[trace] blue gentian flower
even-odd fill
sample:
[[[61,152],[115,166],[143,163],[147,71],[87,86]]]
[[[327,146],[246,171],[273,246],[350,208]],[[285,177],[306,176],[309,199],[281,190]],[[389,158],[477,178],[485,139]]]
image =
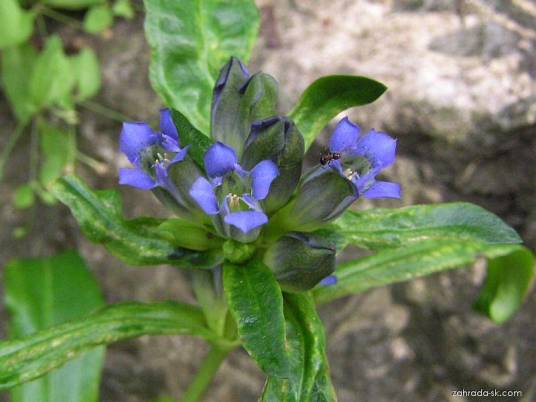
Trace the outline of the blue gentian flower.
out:
[[[190,191],[190,195],[207,215],[211,216],[216,227],[224,236],[236,238],[242,241],[252,241],[258,236],[259,228],[268,222],[268,217],[263,211],[259,203],[268,196],[270,187],[273,181],[279,174],[277,165],[269,160],[264,160],[255,165],[250,171],[244,170],[239,164],[235,150],[221,142],[217,142],[207,150],[204,158],[204,164],[208,179],[200,176],[193,184]],[[231,227],[237,228],[241,233],[235,236]]]
[[[169,170],[171,166],[184,160],[189,147],[181,148],[179,141],[179,134],[172,120],[169,109],[162,109],[160,119],[160,131],[155,133],[147,123],[139,122],[124,122],[120,138],[120,149],[134,166],[134,168],[122,168],[119,172],[119,183],[144,190],[149,190],[158,187],[164,188],[172,193],[176,191],[173,184],[169,178]]]
[[[346,117],[338,123],[329,141],[329,150],[332,155],[336,155],[337,159],[332,160],[325,166],[336,170],[343,176],[349,179],[354,185],[358,196],[368,198],[401,198],[400,184],[376,180],[376,176],[384,169],[390,166],[395,162],[396,152],[396,140],[385,133],[372,130],[364,136],[360,136],[360,127],[354,124]]]

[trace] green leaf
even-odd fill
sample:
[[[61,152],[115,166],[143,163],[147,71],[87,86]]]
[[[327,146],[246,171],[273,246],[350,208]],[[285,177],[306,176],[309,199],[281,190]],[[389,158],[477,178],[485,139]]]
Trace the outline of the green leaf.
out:
[[[79,223],[84,234],[92,241],[104,244],[111,253],[131,265],[147,265],[168,264],[184,268],[210,268],[222,262],[221,250],[195,251],[186,249],[175,246],[157,227],[163,223],[159,220],[142,218],[129,221],[122,216],[122,204],[119,194],[114,190],[93,191],[79,179],[73,176],[67,176],[60,179],[52,186],[50,191],[62,202],[68,206]]]
[[[58,105],[64,108],[72,108],[71,91],[74,84],[74,77],[71,73],[71,65],[66,55],[64,54],[61,40],[57,35],[49,36],[42,54],[41,52],[36,61],[30,81],[30,93],[33,102],[38,109],[54,105]]]
[[[106,4],[100,4],[92,7],[88,10],[84,18],[83,25],[86,32],[95,34],[101,32],[110,27],[113,23],[113,13],[110,7]]]
[[[3,50],[2,59],[2,67],[1,71],[3,87],[7,98],[15,115],[20,122],[27,122],[36,111],[30,91],[30,81],[28,77],[32,76],[35,63],[37,59],[37,53],[34,48],[28,44],[24,44],[18,47],[14,47]]]
[[[25,209],[30,207],[34,205],[35,199],[34,191],[31,184],[27,183],[22,185],[18,187],[13,196],[13,202],[15,207],[19,209]]]
[[[468,203],[445,203],[447,204],[420,205],[394,209],[375,208],[360,212],[348,211],[330,226],[346,239],[346,243],[372,249],[405,246],[409,243],[432,239],[472,239],[489,243],[520,243],[521,239],[515,231],[494,214],[476,205]]]
[[[74,250],[44,259],[16,260],[9,263],[5,272],[6,303],[12,317],[10,332],[11,338],[20,338],[73,319],[78,319],[105,304],[98,285],[80,256]],[[57,371],[23,386],[15,388],[12,392],[12,402],[54,402],[58,401],[81,402],[97,401],[101,370],[104,357],[104,348],[98,348],[81,355]],[[6,378],[6,373],[13,375],[12,366],[8,364],[0,364],[2,368],[0,377]],[[12,341],[11,345],[21,341]],[[61,337],[56,338],[61,344]]]
[[[145,31],[151,50],[150,78],[153,86],[166,105],[181,112],[196,128],[205,134],[209,134],[210,109],[213,88],[220,69],[232,55],[247,63],[257,35],[260,20],[253,0],[222,1],[218,0],[198,0],[186,1],[164,0],[144,0],[146,10]]]
[[[168,219],[158,225],[158,233],[167,239],[176,246],[194,250],[204,251],[205,250],[221,247],[222,243],[221,238],[217,237],[212,233],[205,230],[205,228],[185,220],[177,218]]]
[[[532,260],[526,257],[508,257],[513,253],[517,254],[524,250],[523,246],[512,244],[488,244],[474,240],[458,239],[429,239],[418,242],[408,243],[404,247],[383,250],[374,255],[340,264],[335,272],[338,282],[334,285],[315,288],[314,295],[317,302],[324,303],[342,297],[363,292],[369,289],[404,281],[442,271],[472,264],[478,257],[485,257],[491,260],[492,273],[484,290],[484,296],[480,298],[481,311],[486,310],[497,300],[496,309],[490,315],[491,319],[501,318],[497,321],[505,321],[519,305],[527,291],[532,275]],[[496,267],[506,268],[505,261],[519,265],[507,267],[512,271],[504,284],[497,283]],[[500,263],[493,262],[496,257],[501,257]]]
[[[533,282],[534,270],[534,255],[527,249],[523,247],[519,247],[516,251],[506,255],[497,257],[489,261],[485,284],[474,306],[476,310],[488,316],[494,321],[498,323],[502,323],[511,317],[521,305]]]
[[[70,58],[73,73],[75,77],[76,94],[75,94],[78,101],[83,101],[96,95],[100,89],[101,85],[101,74],[99,62],[95,53],[91,48],[84,48],[77,55]]]
[[[290,376],[287,380],[273,377],[268,378],[263,391],[261,402],[292,402],[319,401],[331,402],[336,401],[336,396],[331,382],[325,348],[325,338],[323,325],[316,311],[314,303],[309,293],[285,294],[285,313],[290,361]]]
[[[259,261],[250,260],[246,265],[234,265],[230,263],[224,263],[224,291],[232,315],[237,322],[238,332],[244,347],[265,373],[277,377],[287,377],[289,368],[285,340],[285,325],[283,311],[283,300],[281,291],[272,273]]]
[[[130,2],[130,0],[118,0],[114,3],[113,8],[113,14],[116,16],[122,17],[129,20],[133,18],[135,13]]]
[[[175,110],[172,110],[172,118],[179,133],[181,147],[190,146],[188,154],[200,167],[204,168],[204,155],[208,149],[213,144],[213,140],[202,133],[194,127],[191,124],[183,114]]]
[[[206,326],[203,314],[197,307],[173,302],[151,304],[135,303],[124,303],[106,307],[84,318],[76,319],[23,338],[0,343],[0,389],[7,389],[41,376],[92,349],[98,346],[146,335],[192,335],[202,337],[212,342],[219,342]]]
[[[317,136],[336,115],[351,107],[366,105],[373,102],[385,92],[387,87],[381,83],[366,77],[356,76],[334,75],[320,78],[311,84],[305,91],[289,115],[293,120],[304,137],[306,149],[312,144]]]
[[[28,39],[32,33],[35,16],[35,12],[31,11],[26,11],[20,7],[18,0],[2,0],[0,3],[0,49],[6,48],[20,44]]]
[[[57,179],[63,175],[67,169],[72,170],[75,162],[76,154],[76,145],[73,133],[69,132],[65,132],[58,128],[50,125],[42,121],[39,126],[41,152],[44,158],[39,173],[39,179],[42,185],[47,188]]]
[[[66,9],[84,9],[95,5],[102,4],[106,1],[104,0],[39,0],[44,4],[53,7],[61,8]]]

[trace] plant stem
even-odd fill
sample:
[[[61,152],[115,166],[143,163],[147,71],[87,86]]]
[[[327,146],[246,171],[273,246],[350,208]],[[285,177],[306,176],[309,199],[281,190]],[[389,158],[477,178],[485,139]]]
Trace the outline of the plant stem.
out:
[[[190,385],[183,396],[180,402],[199,402],[206,391],[221,364],[232,349],[226,347],[226,349],[213,345],[204,360],[192,383]]]
[[[134,120],[126,116],[121,113],[89,100],[87,100],[80,103],[81,106],[93,112],[121,123],[127,121],[132,121]]]
[[[84,28],[82,23],[78,20],[62,13],[58,12],[53,9],[39,5],[39,9],[40,13],[61,23],[71,26],[77,29],[83,30]]]
[[[5,166],[7,163],[11,153],[23,132],[26,127],[27,123],[19,122],[15,129],[10,136],[5,146],[0,155],[0,181],[2,180]]]

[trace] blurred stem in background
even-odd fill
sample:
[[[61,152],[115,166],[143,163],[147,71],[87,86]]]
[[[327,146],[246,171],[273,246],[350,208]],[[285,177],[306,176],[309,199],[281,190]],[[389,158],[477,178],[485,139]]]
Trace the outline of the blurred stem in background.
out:
[[[8,139],[6,144],[0,155],[0,182],[3,178],[4,172],[5,167],[14,148],[28,124],[28,122],[19,122],[15,129],[11,134]]]

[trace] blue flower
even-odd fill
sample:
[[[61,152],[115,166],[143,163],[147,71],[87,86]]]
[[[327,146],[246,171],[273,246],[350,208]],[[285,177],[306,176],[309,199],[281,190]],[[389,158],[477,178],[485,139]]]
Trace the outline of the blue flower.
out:
[[[169,109],[162,109],[160,115],[160,131],[155,133],[147,123],[139,122],[124,122],[120,138],[120,149],[134,166],[134,168],[122,168],[119,172],[119,184],[127,185],[144,190],[150,190],[160,186],[172,193],[177,192],[169,178],[169,170],[171,166],[184,160],[189,147],[180,148],[178,132],[172,120]]]
[[[360,128],[348,120],[348,118],[344,118],[339,122],[332,135],[329,142],[329,149],[331,156],[336,158],[327,163],[326,167],[334,169],[353,183],[359,197],[371,198],[401,198],[400,184],[376,180],[376,176],[384,169],[390,166],[395,162],[396,154],[396,140],[385,133],[372,130],[364,136],[360,136]]]
[[[279,174],[276,164],[269,160],[264,160],[255,165],[249,172],[245,170],[238,164],[236,152],[230,147],[220,142],[216,142],[207,151],[204,157],[204,164],[208,179],[200,176],[193,184],[189,193],[203,211],[208,215],[213,217],[214,224],[224,236],[236,238],[243,241],[251,241],[259,235],[256,230],[268,222],[268,217],[263,211],[259,203],[268,196],[271,184]],[[237,228],[240,232],[236,237],[230,227]]]

